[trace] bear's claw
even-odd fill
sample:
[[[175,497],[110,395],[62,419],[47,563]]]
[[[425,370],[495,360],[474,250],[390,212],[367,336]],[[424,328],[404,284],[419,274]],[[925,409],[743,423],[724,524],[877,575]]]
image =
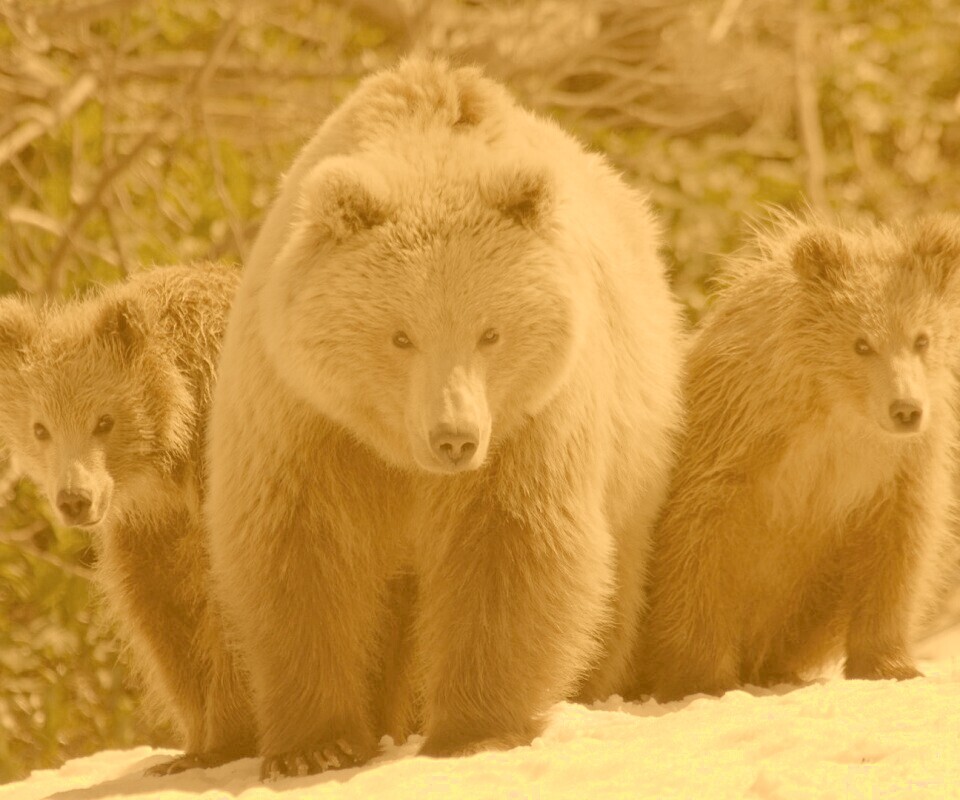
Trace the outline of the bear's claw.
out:
[[[853,661],[848,660],[844,669],[846,679],[877,680],[907,680],[919,677],[923,677],[923,673],[918,670],[910,661],[904,658],[881,659]]]
[[[222,751],[204,751],[200,752],[190,752],[153,766],[144,771],[144,776],[159,777],[176,774],[192,769],[204,769],[219,766],[242,757]]]
[[[284,776],[297,777],[321,773],[330,770],[360,766],[368,760],[369,756],[361,754],[345,739],[341,738],[332,743],[325,743],[313,748],[296,750],[281,754],[264,757],[261,768],[261,780],[276,780]]]

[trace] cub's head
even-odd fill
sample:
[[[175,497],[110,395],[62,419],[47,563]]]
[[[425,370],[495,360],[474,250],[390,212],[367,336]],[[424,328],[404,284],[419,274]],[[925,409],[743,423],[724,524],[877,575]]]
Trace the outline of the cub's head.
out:
[[[557,195],[549,169],[508,163],[465,175],[370,160],[338,158],[322,162],[304,182],[298,215],[290,237],[276,261],[263,295],[263,332],[269,353],[282,376],[319,410],[345,426],[393,464],[444,473],[480,468],[491,450],[527,418],[537,413],[562,386],[582,338],[580,273],[567,257],[563,233],[555,223]]]
[[[3,375],[3,409],[0,413],[0,438],[7,442],[27,475],[38,484],[65,525],[93,528],[104,524],[124,503],[149,502],[141,494],[143,477],[163,470],[185,455],[184,427],[189,428],[189,396],[178,373],[157,354],[151,342],[148,313],[134,300],[111,298],[36,310],[14,299],[0,306],[0,369]]]
[[[793,266],[800,279],[810,332],[809,356],[822,366],[823,386],[833,402],[852,409],[889,434],[901,437],[922,433],[951,407],[954,382],[953,371],[959,360],[957,326],[960,322],[960,226],[943,217],[927,219],[902,229],[876,231],[868,235],[845,233],[825,228],[810,230],[798,239],[793,250]]]

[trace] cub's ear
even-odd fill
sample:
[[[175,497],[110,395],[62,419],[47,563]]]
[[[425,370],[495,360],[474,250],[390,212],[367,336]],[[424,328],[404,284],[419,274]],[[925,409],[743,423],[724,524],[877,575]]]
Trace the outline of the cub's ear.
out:
[[[37,315],[35,309],[22,299],[14,297],[0,298],[0,366],[12,366],[18,363],[23,357],[24,351],[36,334],[38,328]]]
[[[144,349],[149,339],[149,325],[146,310],[140,302],[130,297],[123,297],[106,300],[98,314],[95,325],[96,336],[123,357],[132,357]]]
[[[922,218],[916,221],[907,235],[908,259],[913,262],[928,275],[935,287],[942,291],[946,290],[956,276],[960,275],[960,219],[943,214]]]
[[[850,269],[853,260],[839,233],[826,229],[816,229],[803,234],[794,245],[792,258],[793,268],[802,280],[830,282],[837,279]]]
[[[553,210],[555,198],[555,187],[553,177],[546,168],[523,165],[499,169],[486,183],[482,188],[482,195],[489,206],[499,211],[515,223],[531,229],[541,231],[546,228]]]
[[[371,169],[348,158],[332,158],[326,160],[313,169],[303,181],[298,209],[301,223],[309,227],[322,239],[340,243],[360,232],[382,224],[389,217],[388,188],[382,178]]]

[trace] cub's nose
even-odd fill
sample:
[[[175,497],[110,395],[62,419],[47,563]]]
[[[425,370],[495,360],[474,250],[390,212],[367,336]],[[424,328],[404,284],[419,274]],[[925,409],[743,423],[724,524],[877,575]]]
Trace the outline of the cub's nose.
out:
[[[465,428],[455,428],[446,424],[441,424],[432,430],[429,437],[432,449],[442,463],[452,466],[461,466],[468,463],[477,449],[479,440],[479,430],[473,427]]]
[[[58,492],[56,500],[57,506],[65,521],[69,524],[76,524],[85,522],[88,518],[92,502],[90,493],[83,490],[62,490]]]
[[[912,399],[901,399],[891,403],[889,411],[895,427],[898,431],[907,432],[915,431],[919,428],[923,413],[921,404],[917,401]]]

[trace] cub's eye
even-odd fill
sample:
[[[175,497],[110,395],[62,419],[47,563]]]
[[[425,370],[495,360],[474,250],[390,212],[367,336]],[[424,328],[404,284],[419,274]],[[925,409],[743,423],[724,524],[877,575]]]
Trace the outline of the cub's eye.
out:
[[[40,423],[35,423],[33,430],[36,439],[41,441],[50,439],[50,434],[46,427]]]
[[[917,336],[914,344],[915,350],[921,351],[926,349],[929,344],[929,337],[925,334],[921,334]]]
[[[872,354],[873,350],[869,344],[865,339],[861,338],[855,342],[855,352],[860,355],[867,355]]]
[[[491,328],[485,331],[480,338],[479,343],[482,345],[490,345],[496,343],[499,339],[499,334],[495,329]]]
[[[112,416],[108,415],[102,415],[99,419],[95,427],[94,432],[96,434],[105,434],[111,431],[114,426],[114,420]]]
[[[397,331],[392,338],[392,342],[395,347],[402,349],[408,349],[413,347],[413,343],[404,331]]]

